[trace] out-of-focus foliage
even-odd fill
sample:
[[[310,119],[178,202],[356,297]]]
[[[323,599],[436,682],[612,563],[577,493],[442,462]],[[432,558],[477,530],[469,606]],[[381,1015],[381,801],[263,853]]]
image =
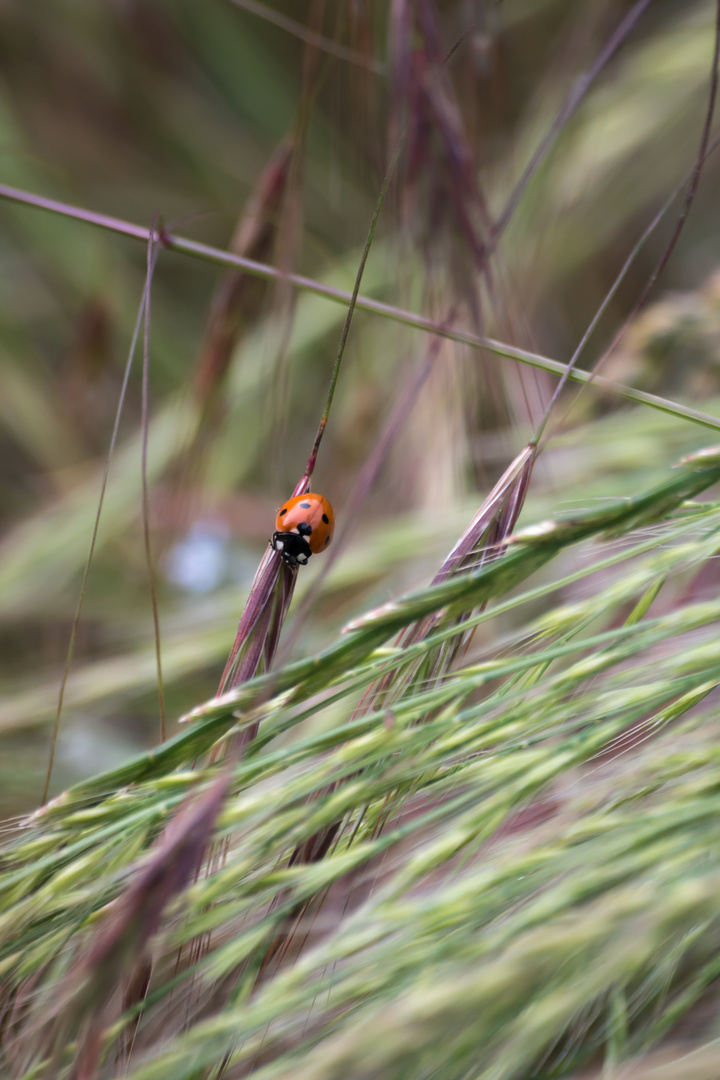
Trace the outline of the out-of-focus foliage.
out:
[[[295,34],[228,0],[152,4],[9,0],[0,11],[2,182],[149,225],[156,210],[171,227],[221,247],[229,243],[257,180],[284,139],[296,148],[286,187],[272,213],[268,260],[349,289],[391,138],[402,48],[385,3],[279,5],[273,8],[331,43],[315,54]],[[0,716],[0,802],[5,813],[32,807],[41,789],[47,739],[144,268],[143,245],[58,217],[2,203],[0,263],[0,517],[0,667],[4,690]],[[154,545],[160,557],[161,614],[169,711],[174,716],[212,691],[276,506],[302,472],[330,368],[343,310],[321,299],[262,286],[249,297],[232,347],[211,430],[194,465],[184,456],[198,422],[194,391],[213,296],[222,288],[222,272],[190,259],[161,252],[153,284],[150,459]],[[654,4],[593,87],[527,190],[495,259],[476,328],[565,359],[657,204],[686,171],[698,144],[711,50],[711,2]],[[312,650],[363,605],[428,579],[487,489],[521,445],[551,386],[548,377],[448,344],[398,438],[294,647]],[[454,100],[478,191],[491,215],[498,212],[563,96],[601,48],[629,4],[478,2],[439,5],[438,44],[450,51],[440,105]],[[111,476],[62,727],[55,789],[154,741],[157,730],[152,634],[139,519],[139,371],[136,365]],[[540,461],[529,496],[531,508],[631,491],[699,440],[693,428],[626,408],[597,422],[598,397],[591,391]],[[402,163],[364,279],[363,291],[439,315],[442,297],[464,296],[452,262],[467,242],[460,223],[426,198],[446,182],[447,148],[435,139],[420,172]],[[369,315],[358,314],[316,478],[340,513],[387,416],[424,350],[422,335]],[[646,376],[653,388],[704,405],[716,394],[712,319],[694,318],[690,365],[685,342],[689,300],[665,302],[663,372]],[[715,265],[717,165],[711,159],[683,239],[661,284],[692,294]],[[600,330],[591,358],[631,304],[665,240],[662,229],[641,254]],[[614,375],[632,382],[638,366],[619,354]],[[303,575],[300,592],[314,589],[315,566]]]
[[[192,1080],[220,1075],[275,1077],[551,1077],[600,1061],[607,1069],[658,1043],[693,1008],[699,1038],[713,1038],[701,1006],[714,1001],[718,962],[717,751],[718,599],[705,597],[701,579],[720,544],[718,505],[691,501],[720,479],[719,451],[687,459],[655,489],[519,533],[506,556],[368,613],[326,650],[252,681],[194,711],[181,737],[72,788],[51,803],[3,851],[0,910],[4,1026],[0,1064],[13,1077],[130,1076],[138,1080]],[[493,631],[493,647],[440,682],[414,679],[392,705],[349,719],[358,692],[430,655],[472,625]],[[259,732],[234,766],[190,770],[194,761],[238,723]],[[393,633],[436,611],[444,612],[430,635],[407,649],[388,645]],[[573,550],[577,561],[571,576],[526,589],[528,576]],[[335,842],[321,860],[293,860],[291,853],[336,823]],[[214,832],[223,851],[192,880],[199,849]],[[496,607],[459,626],[452,615],[489,599]],[[510,611],[522,626],[498,642],[499,616]]]
[[[301,571],[275,674],[195,710],[188,728],[177,720],[213,695],[278,505],[302,475],[321,411],[344,314],[343,307],[281,281],[270,285],[161,248],[152,282],[148,472],[170,742],[153,752],[159,729],[154,642],[141,526],[141,365],[132,369],[62,715],[52,793],[71,787],[0,855],[0,1070],[15,1076],[72,1075],[70,1062],[105,1054],[103,1070],[147,1080],[252,1075],[277,1078],[558,1077],[581,1067],[606,1071],[669,1040],[713,1038],[717,961],[717,506],[688,502],[718,480],[713,453],[670,474],[670,465],[709,441],[707,429],[621,402],[607,390],[567,388],[533,472],[522,523],[564,514],[564,523],[530,533],[499,560],[428,588],[440,561],[539,422],[555,381],[507,359],[444,340],[361,500],[366,466],[428,354],[428,335],[368,312],[357,312],[313,484],[333,501],[340,527],[334,552]],[[348,0],[203,0],[8,0],[0,6],[0,182],[149,227],[156,212],[176,232],[350,291],[387,162],[400,140],[404,147],[362,282],[362,293],[566,362],[648,222],[694,163],[707,104],[716,5],[708,0],[655,0],[592,84],[530,180],[498,243],[494,226],[562,102],[632,6],[628,0]],[[26,814],[39,804],[62,671],[145,272],[144,244],[76,221],[0,200],[0,815]],[[711,155],[681,239],[648,304],[604,369],[604,375],[720,416],[719,162]],[[639,253],[581,360],[591,366],[632,308],[672,232],[679,201]],[[259,731],[227,775],[202,756],[236,724]],[[475,635],[452,677],[435,679],[437,655],[472,627]],[[397,674],[391,708],[356,709],[362,692]],[[403,654],[391,636],[421,617],[438,621]],[[707,1045],[682,1078],[717,1074]],[[298,857],[321,836],[333,837],[322,859]],[[208,792],[174,816],[195,788]]]

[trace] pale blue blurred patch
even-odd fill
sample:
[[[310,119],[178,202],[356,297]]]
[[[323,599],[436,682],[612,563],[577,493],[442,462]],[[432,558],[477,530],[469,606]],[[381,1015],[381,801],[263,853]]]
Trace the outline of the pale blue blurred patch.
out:
[[[171,548],[166,558],[165,571],[169,580],[185,591],[197,594],[210,592],[219,587],[229,575],[229,529],[225,522],[215,519],[200,519],[193,524],[186,535]]]

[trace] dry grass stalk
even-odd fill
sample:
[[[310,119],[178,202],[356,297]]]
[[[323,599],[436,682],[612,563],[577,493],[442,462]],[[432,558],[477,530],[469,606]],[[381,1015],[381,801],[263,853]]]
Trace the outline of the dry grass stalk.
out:
[[[41,1055],[48,1059],[43,1075],[51,1078],[57,1069],[59,1052],[75,1037],[77,1041],[69,1080],[88,1080],[96,1074],[102,1051],[103,1033],[121,1011],[124,1003],[117,989],[126,985],[125,999],[141,1000],[149,982],[147,945],[155,933],[170,902],[181,894],[197,873],[211,837],[228,788],[230,774],[223,772],[201,796],[191,795],[134,871],[134,879],[122,896],[109,906],[86,946],[71,965],[61,987],[44,1009],[39,1010],[43,1018],[42,1031],[34,1022],[16,1037],[14,1056],[19,1064],[37,1057],[39,1044]]]

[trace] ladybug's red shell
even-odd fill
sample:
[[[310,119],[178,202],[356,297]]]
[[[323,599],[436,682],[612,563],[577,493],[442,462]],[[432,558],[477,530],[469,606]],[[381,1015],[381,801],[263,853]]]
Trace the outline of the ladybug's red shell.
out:
[[[282,504],[277,513],[275,529],[271,543],[289,565],[294,566],[306,563],[311,555],[321,553],[330,544],[334,529],[334,513],[331,505],[325,497],[316,493],[308,493],[304,495],[294,496]]]

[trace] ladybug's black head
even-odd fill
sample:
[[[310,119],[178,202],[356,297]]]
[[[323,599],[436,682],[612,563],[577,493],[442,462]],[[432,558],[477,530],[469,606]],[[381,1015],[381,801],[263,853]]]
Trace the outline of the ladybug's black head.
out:
[[[295,568],[299,565],[305,565],[313,553],[305,537],[294,531],[285,532],[277,531],[272,534],[271,546],[277,551],[288,566]]]

